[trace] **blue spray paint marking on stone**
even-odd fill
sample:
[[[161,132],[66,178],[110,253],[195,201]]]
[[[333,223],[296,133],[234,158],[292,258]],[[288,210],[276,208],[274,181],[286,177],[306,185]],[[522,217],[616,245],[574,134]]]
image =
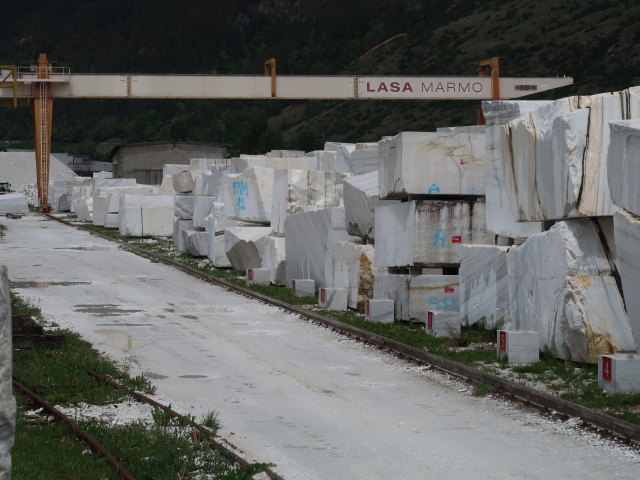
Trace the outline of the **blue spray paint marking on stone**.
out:
[[[440,193],[440,189],[439,185],[434,183],[429,187],[428,194],[436,193]]]
[[[446,240],[445,233],[443,229],[438,229],[435,235],[433,240],[433,244],[434,246],[438,246],[438,242],[442,243],[439,245],[444,248]]]
[[[246,210],[246,201],[245,201],[248,196],[248,181],[234,181],[232,184],[232,192],[234,196],[237,196],[236,201],[237,209],[240,211]]]

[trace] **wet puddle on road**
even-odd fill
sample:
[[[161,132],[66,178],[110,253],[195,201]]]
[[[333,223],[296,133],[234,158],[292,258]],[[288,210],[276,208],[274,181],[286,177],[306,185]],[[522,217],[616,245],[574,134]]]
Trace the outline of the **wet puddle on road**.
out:
[[[85,285],[89,285],[93,282],[77,282],[69,281],[47,282],[25,281],[10,281],[9,283],[11,288],[23,289],[36,288],[45,288],[53,286],[66,286]]]
[[[90,251],[108,251],[112,250],[117,247],[106,246],[90,245],[85,246],[81,246],[61,247],[54,247],[55,250],[69,250]]]
[[[99,317],[128,315],[134,313],[142,312],[144,310],[132,309],[123,309],[121,305],[111,304],[80,304],[73,307],[73,312],[88,313]]]
[[[145,345],[152,343],[147,340],[142,340],[134,338],[126,332],[120,330],[108,329],[100,329],[95,332],[110,338],[104,343],[108,345],[121,350],[132,350],[140,348]]]

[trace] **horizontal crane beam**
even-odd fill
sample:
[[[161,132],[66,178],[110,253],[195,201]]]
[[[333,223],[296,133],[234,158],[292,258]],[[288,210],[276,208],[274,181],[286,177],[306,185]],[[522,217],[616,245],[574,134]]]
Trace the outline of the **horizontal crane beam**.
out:
[[[486,77],[332,76],[276,76],[275,96],[272,92],[272,79],[268,76],[216,75],[153,75],[67,74],[57,77],[54,72],[46,82],[51,83],[51,97],[56,98],[169,99],[357,99],[380,100],[484,100],[492,98],[491,78]],[[513,99],[572,84],[572,77],[544,78],[515,78],[501,77],[500,82],[500,99]],[[18,80],[16,96],[22,98],[33,97],[32,84],[43,80],[27,75],[22,75]],[[7,88],[0,88],[0,99],[14,98],[14,91]]]

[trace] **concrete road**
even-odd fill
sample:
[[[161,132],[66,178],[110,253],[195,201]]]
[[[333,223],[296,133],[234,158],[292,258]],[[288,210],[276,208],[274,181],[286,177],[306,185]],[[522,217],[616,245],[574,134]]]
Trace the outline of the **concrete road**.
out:
[[[575,429],[568,423],[555,422],[495,398],[475,398],[460,384],[421,367],[414,366],[310,324],[279,310],[204,283],[168,267],[120,250],[114,244],[33,214],[18,220],[0,219],[7,229],[0,241],[0,263],[6,263],[17,293],[38,303],[49,319],[75,331],[120,362],[129,364],[135,374],[143,372],[153,378],[158,388],[157,398],[182,412],[199,416],[212,409],[217,410],[223,427],[220,433],[240,448],[250,459],[276,463],[275,470],[289,479],[533,479],[640,478],[640,457],[636,452]]]

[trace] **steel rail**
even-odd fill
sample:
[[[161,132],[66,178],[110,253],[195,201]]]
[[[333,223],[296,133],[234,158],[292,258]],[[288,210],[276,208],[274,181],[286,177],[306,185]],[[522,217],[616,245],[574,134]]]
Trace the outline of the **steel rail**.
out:
[[[322,325],[360,341],[420,363],[431,365],[446,373],[469,380],[486,384],[511,396],[522,403],[568,416],[580,418],[583,422],[600,430],[604,434],[614,434],[640,444],[640,426],[557,397],[470,366],[465,365],[362,329],[267,296],[196,270],[160,255],[129,244],[121,240],[115,239],[94,231],[86,230],[90,233],[107,240],[119,243],[122,248],[154,261],[171,266],[203,281],[275,306],[308,320]],[[51,215],[46,215],[50,218],[75,228],[77,225]]]
[[[184,421],[197,430],[198,439],[207,441],[216,449],[220,451],[223,456],[239,465],[241,469],[247,469],[253,464],[246,460],[214,439],[208,429],[192,420],[188,417],[183,415],[147,396],[122,384],[112,377],[108,375],[89,369],[86,370],[91,376],[104,382],[115,388],[123,390],[140,401],[144,402],[158,408],[160,408],[167,412],[174,418]],[[270,478],[274,480],[284,480],[284,478],[272,470],[267,466],[263,472]]]
[[[116,474],[121,476],[124,480],[137,480],[104,446],[89,433],[82,429],[69,417],[61,412],[23,384],[13,375],[13,383],[15,387],[37,404],[69,427],[75,435],[85,442],[96,452],[103,456],[114,469]]]

